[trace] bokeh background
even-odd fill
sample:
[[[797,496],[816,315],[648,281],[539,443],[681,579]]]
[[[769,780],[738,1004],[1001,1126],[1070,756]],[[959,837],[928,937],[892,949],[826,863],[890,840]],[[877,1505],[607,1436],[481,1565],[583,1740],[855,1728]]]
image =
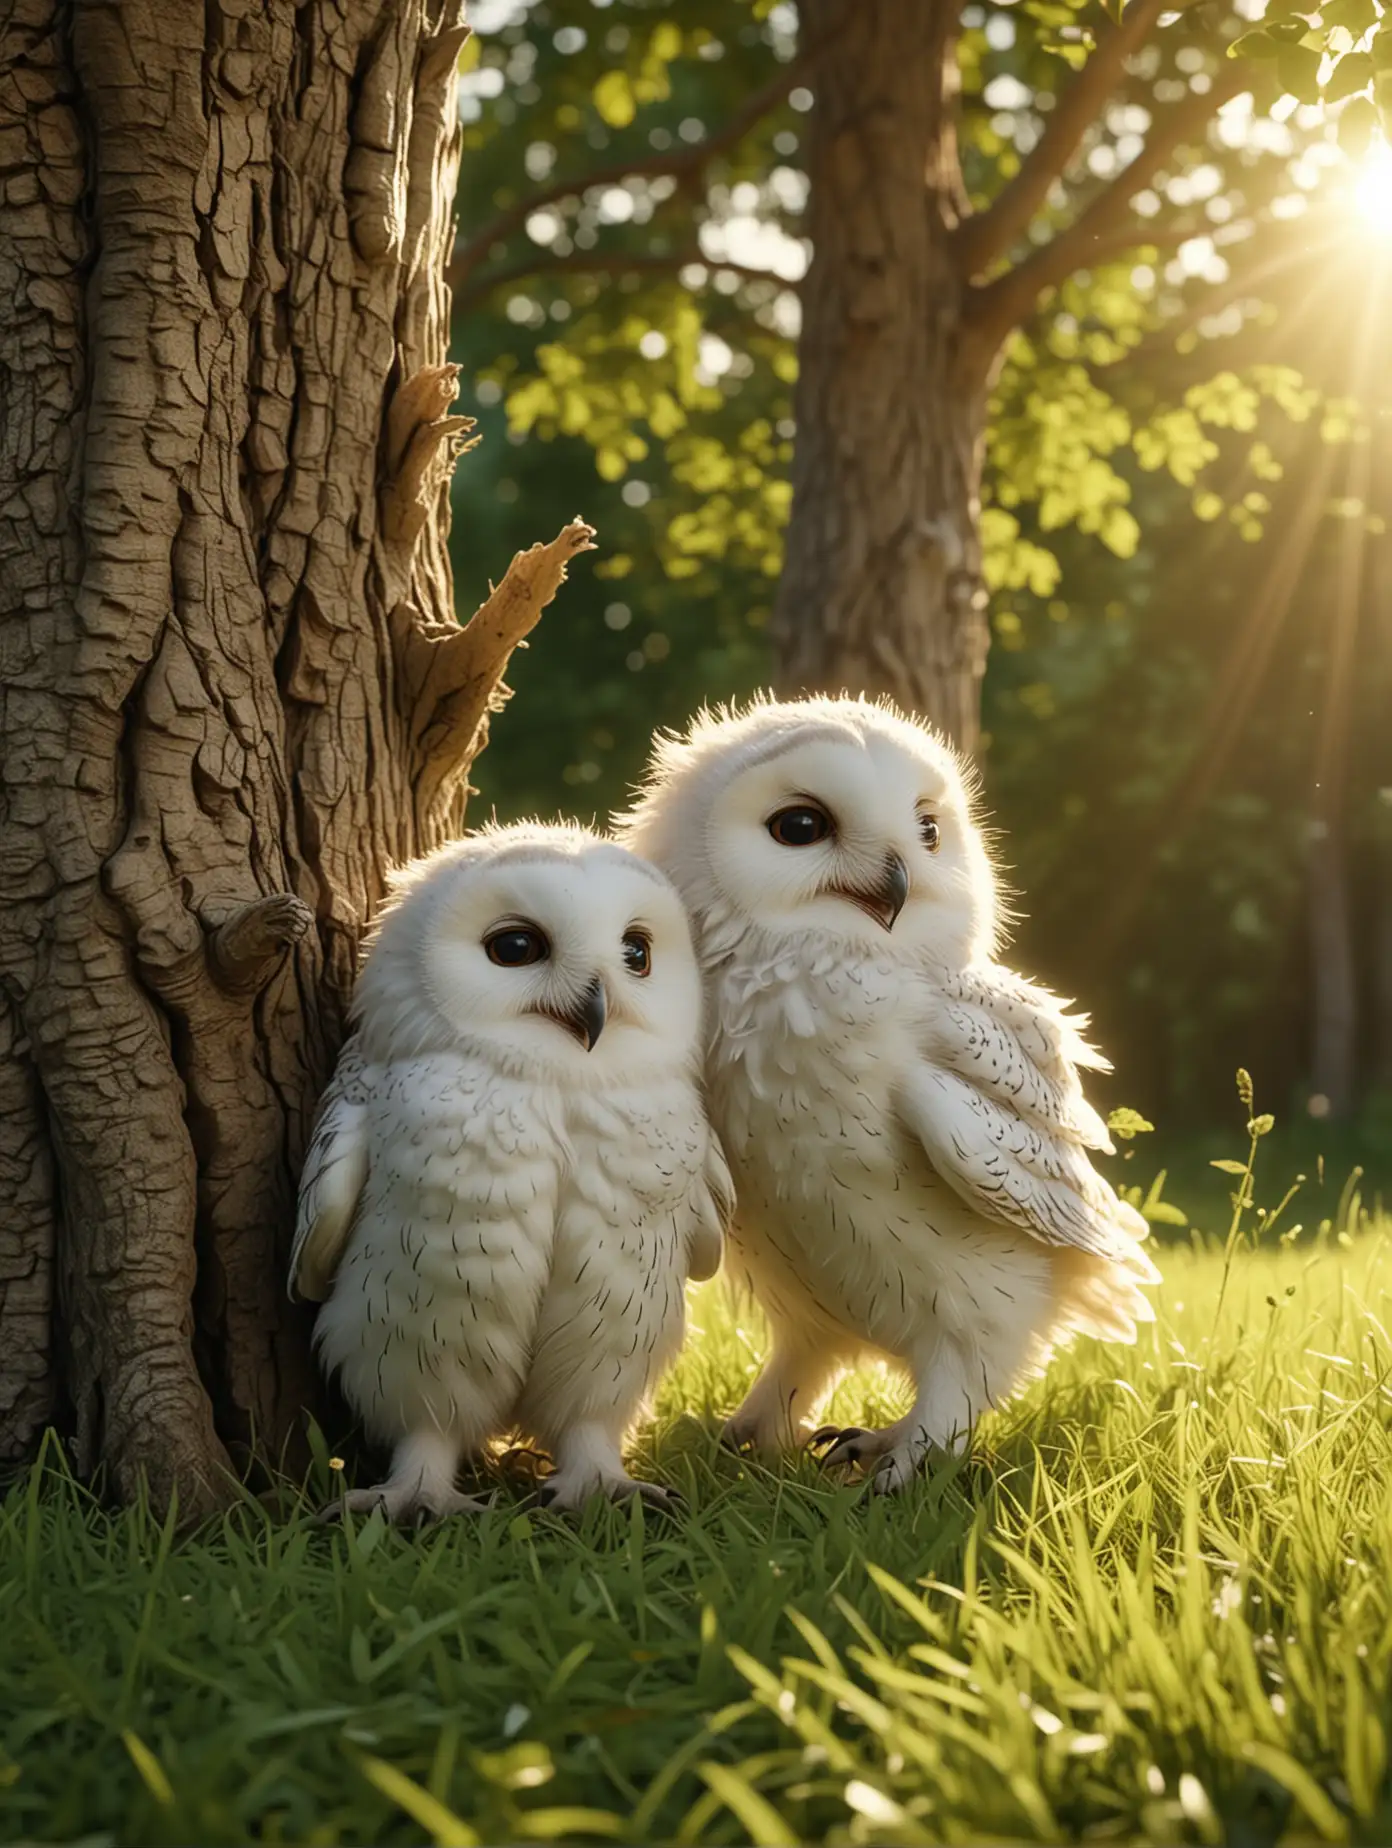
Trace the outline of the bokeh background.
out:
[[[1070,282],[1011,349],[993,399],[985,520],[992,631],[980,769],[1019,914],[1012,960],[1087,1007],[1116,1069],[1104,1101],[1137,1108],[1156,1128],[1130,1147],[1137,1180],[1167,1168],[1166,1194],[1209,1222],[1225,1212],[1225,1180],[1207,1164],[1244,1141],[1234,1070],[1245,1065],[1278,1125],[1266,1159],[1307,1176],[1300,1217],[1327,1216],[1354,1169],[1369,1201],[1392,1183],[1392,517],[1392,156],[1323,107],[1286,94],[1222,112],[1204,155],[1156,181],[1157,205],[1191,214],[1192,237]],[[516,697],[495,720],[471,814],[606,816],[640,772],[652,730],[768,682],[767,630],[786,502],[804,197],[797,150],[811,96],[797,90],[692,187],[634,177],[537,209],[458,295],[454,351],[484,440],[456,471],[455,571],[460,612],[471,610],[512,553],[583,512],[601,535],[508,675]],[[480,5],[466,89],[461,237],[556,174],[611,162],[615,145],[670,149],[709,133],[792,52],[792,9],[703,0],[674,5],[499,4]],[[1047,40],[1049,7],[968,6],[962,48],[965,171],[988,194],[1014,168],[1070,70]],[[1124,163],[1145,97],[1112,108],[1084,151],[1098,176]],[[582,267],[594,248],[618,254],[607,273]]]

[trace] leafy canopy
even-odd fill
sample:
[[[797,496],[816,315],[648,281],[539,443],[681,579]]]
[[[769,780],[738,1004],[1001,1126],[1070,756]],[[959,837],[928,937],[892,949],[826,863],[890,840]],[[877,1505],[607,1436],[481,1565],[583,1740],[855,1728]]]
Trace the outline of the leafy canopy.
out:
[[[1013,591],[1049,596],[1061,579],[1055,533],[1074,527],[1125,559],[1141,540],[1133,500],[1137,471],[1164,471],[1186,490],[1200,520],[1226,519],[1244,540],[1260,536],[1286,419],[1307,419],[1322,402],[1290,366],[1213,357],[1213,340],[1260,317],[1263,277],[1349,236],[1322,202],[1321,181],[1388,103],[1386,19],[1377,0],[1335,0],[1319,15],[1286,9],[1253,27],[1243,5],[1197,5],[1166,15],[1099,79],[1122,25],[1114,7],[1031,0],[1019,5],[967,5],[954,51],[961,89],[959,148],[965,193],[979,212],[1039,172],[1056,128],[1091,82],[1095,105],[1017,234],[981,279],[987,282],[1044,256],[1038,296],[1027,294],[992,387],[986,429],[985,573],[1005,617]],[[466,188],[454,278],[461,315],[496,329],[480,370],[485,401],[502,395],[515,434],[582,437],[603,480],[621,483],[667,573],[711,592],[722,566],[772,582],[786,519],[807,180],[800,161],[813,93],[793,7],[725,0],[552,0],[479,12],[465,79]],[[623,551],[597,567],[618,580],[632,569]],[[1164,367],[1135,363],[1158,348]]]

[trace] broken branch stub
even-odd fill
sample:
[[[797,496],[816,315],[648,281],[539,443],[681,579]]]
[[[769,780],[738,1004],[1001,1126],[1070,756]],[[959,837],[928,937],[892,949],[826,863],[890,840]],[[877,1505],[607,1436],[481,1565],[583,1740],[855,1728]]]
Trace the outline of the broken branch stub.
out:
[[[446,414],[458,393],[459,365],[449,363],[420,369],[399,387],[387,412],[385,447],[386,483],[381,498],[382,530],[386,539],[410,552],[426,521],[432,501],[460,455],[481,440],[469,434],[476,428],[473,417]]]
[[[402,694],[411,745],[418,821],[424,839],[439,839],[449,832],[453,799],[486,738],[486,717],[509,697],[501,679],[512,653],[534,627],[566,577],[568,563],[581,552],[594,549],[595,530],[578,516],[551,542],[537,544],[515,556],[501,582],[465,626],[444,633],[424,628],[415,612],[403,608],[398,626]]]
[[[212,977],[225,992],[239,996],[257,995],[281,965],[288,950],[304,938],[315,919],[311,908],[291,893],[277,893],[236,908],[213,931],[207,944]]]

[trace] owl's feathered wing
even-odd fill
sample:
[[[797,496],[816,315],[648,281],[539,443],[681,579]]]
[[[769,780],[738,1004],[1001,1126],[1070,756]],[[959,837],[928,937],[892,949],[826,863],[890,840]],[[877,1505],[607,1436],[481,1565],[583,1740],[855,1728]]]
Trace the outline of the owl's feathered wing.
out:
[[[724,1240],[735,1211],[735,1189],[719,1139],[712,1129],[708,1134],[704,1165],[692,1198],[693,1220],[688,1239],[688,1275],[693,1281],[702,1282],[714,1277],[720,1269],[724,1253]]]
[[[1123,1267],[1135,1283],[1158,1281],[1159,1274],[1140,1245],[1149,1231],[1145,1220],[1092,1167],[1087,1150],[1113,1151],[1107,1128],[1083,1096],[1078,1068],[1110,1069],[1081,1036],[1084,1021],[1068,1015],[1054,996],[999,966],[986,964],[933,976],[938,993],[919,1061],[900,1083],[898,1105],[904,1125],[921,1143],[938,1175],[981,1216],[1012,1225],[1053,1246],[1070,1246]]]
[[[322,1302],[328,1295],[353,1222],[368,1170],[368,1121],[369,1093],[364,1062],[356,1035],[346,1043],[323,1099],[301,1177],[296,1227],[289,1268],[289,1285],[291,1296]]]

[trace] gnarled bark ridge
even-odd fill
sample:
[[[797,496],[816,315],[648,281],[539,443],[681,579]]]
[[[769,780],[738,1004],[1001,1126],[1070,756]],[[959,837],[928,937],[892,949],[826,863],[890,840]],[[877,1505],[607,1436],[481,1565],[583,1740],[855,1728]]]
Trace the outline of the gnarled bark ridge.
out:
[[[507,658],[590,535],[581,522],[520,560],[469,626],[456,626],[447,549],[449,475],[469,422],[454,415],[445,281],[459,149],[453,73],[467,31],[460,0],[12,0],[0,32],[0,767],[0,1460],[22,1458],[50,1418],[72,1423],[80,1467],[106,1464],[115,1488],[204,1512],[254,1447],[278,1455],[315,1390],[304,1325],[283,1288],[296,1176],[311,1114],[341,1036],[361,932],[384,888],[385,869],[456,831]]]

